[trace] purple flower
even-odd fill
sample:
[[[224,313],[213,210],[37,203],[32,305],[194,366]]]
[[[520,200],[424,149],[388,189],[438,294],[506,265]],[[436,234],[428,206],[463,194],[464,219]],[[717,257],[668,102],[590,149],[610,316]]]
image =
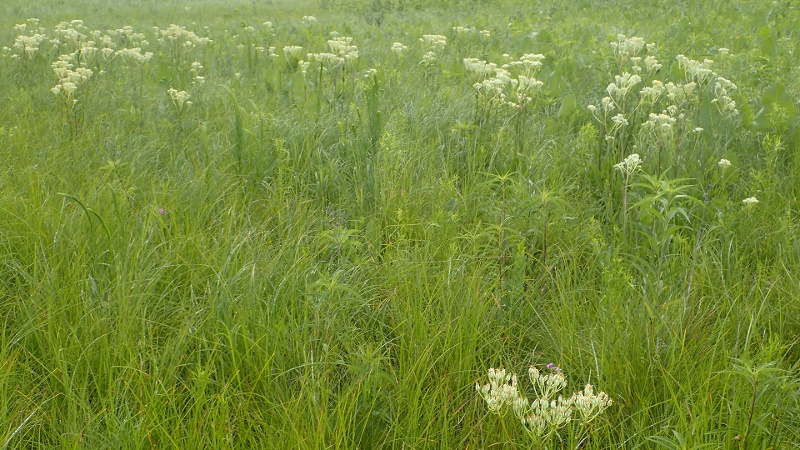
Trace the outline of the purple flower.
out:
[[[561,372],[561,369],[553,363],[551,362],[546,365],[547,369],[548,369],[554,372],[559,373]]]
[[[158,210],[159,214],[164,215],[165,213],[165,209],[163,208],[158,208]]]

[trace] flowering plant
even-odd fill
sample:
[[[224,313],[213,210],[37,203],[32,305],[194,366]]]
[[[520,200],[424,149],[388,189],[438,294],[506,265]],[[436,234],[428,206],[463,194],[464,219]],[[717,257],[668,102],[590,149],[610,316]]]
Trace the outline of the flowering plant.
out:
[[[507,373],[505,369],[490,368],[488,372],[489,383],[482,385],[476,382],[476,392],[486,401],[489,412],[503,416],[507,406],[511,408],[529,436],[538,444],[542,444],[553,436],[560,429],[573,422],[580,422],[581,426],[586,426],[610,406],[613,402],[604,391],[595,394],[593,385],[587,384],[584,389],[567,397],[558,394],[567,386],[567,380],[560,368],[550,362],[544,372],[532,365],[528,368],[528,373],[533,389],[535,397],[531,400],[520,392],[517,374]]]

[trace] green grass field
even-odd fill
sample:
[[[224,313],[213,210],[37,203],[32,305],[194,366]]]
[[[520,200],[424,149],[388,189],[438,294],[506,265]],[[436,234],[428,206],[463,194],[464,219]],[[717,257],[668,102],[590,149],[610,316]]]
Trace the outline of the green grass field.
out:
[[[620,449],[798,449],[800,445],[800,7],[797,1],[317,0],[160,0],[4,0],[0,13],[0,449]],[[500,367],[520,378],[497,376]]]

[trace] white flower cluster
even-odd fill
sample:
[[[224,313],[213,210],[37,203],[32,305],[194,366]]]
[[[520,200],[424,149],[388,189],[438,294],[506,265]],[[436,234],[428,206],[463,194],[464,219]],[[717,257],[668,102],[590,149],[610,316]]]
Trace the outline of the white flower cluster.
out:
[[[399,42],[393,42],[390,49],[396,56],[401,57],[408,50],[407,46]]]
[[[567,383],[566,378],[560,370],[552,370],[548,373],[541,372],[534,366],[530,366],[528,370],[529,377],[533,384],[536,395],[541,398],[548,399],[565,387]]]
[[[714,91],[717,97],[711,101],[713,103],[717,103],[721,111],[728,112],[734,116],[738,115],[738,111],[736,107],[736,102],[728,95],[729,91],[733,91],[737,89],[735,84],[723,77],[717,76],[714,87]]]
[[[299,55],[302,50],[303,46],[298,46],[291,45],[287,46],[284,46],[282,50],[284,54],[287,59],[295,58]]]
[[[481,61],[465,60],[468,69],[477,73],[485,73],[486,78],[479,82],[473,85],[481,97],[485,99],[489,105],[498,106],[506,103],[506,89],[513,79],[511,73],[507,70],[492,63],[488,63]]]
[[[358,46],[352,45],[353,37],[334,36],[326,42],[332,54],[336,54],[340,58],[347,62],[357,59],[359,56]]]
[[[627,176],[629,176],[641,167],[642,161],[637,153],[633,153],[627,157],[621,162],[614,165],[613,167]]]
[[[526,430],[538,439],[545,438],[571,422],[574,415],[578,415],[583,425],[589,423],[609,407],[613,402],[603,391],[596,395],[592,386],[587,384],[584,389],[566,398],[557,394],[567,386],[566,379],[559,369],[551,364],[549,372],[543,373],[533,366],[529,368],[528,373],[537,398],[530,400],[520,393],[516,374],[509,374],[503,369],[488,369],[489,384],[484,385],[476,384],[476,390],[485,401],[490,412],[500,415],[505,406],[509,405]]]
[[[493,63],[488,63],[484,60],[481,60],[477,58],[464,58],[463,62],[467,71],[471,72],[481,77],[485,77],[493,75],[498,69],[497,64]]]
[[[183,91],[179,91],[173,88],[171,88],[167,91],[173,103],[178,110],[182,110],[185,104],[186,107],[191,106],[192,102],[189,100],[190,96],[187,92]]]
[[[53,62],[51,66],[56,74],[59,78],[58,84],[51,88],[51,92],[56,95],[64,96],[68,100],[74,100],[74,95],[78,88],[92,77],[93,73],[91,69],[83,67],[74,68],[73,60],[71,55],[61,55],[57,61]]]
[[[728,94],[737,89],[736,85],[729,80],[720,76],[715,72],[711,68],[713,61],[705,58],[702,62],[690,59],[683,55],[678,55],[676,58],[680,68],[683,69],[687,77],[693,81],[685,86],[691,85],[693,88],[699,86],[701,90],[708,84],[713,83],[713,90],[716,97],[711,102],[717,104],[721,112],[728,113],[733,116],[737,116],[738,112],[735,101]],[[720,53],[723,57],[728,54],[728,49],[720,49]]]
[[[344,62],[340,57],[332,53],[322,52],[324,53],[311,53],[307,54],[307,58],[310,60],[316,61],[322,64],[323,67],[328,70],[332,70],[336,68]]]
[[[524,54],[520,59],[505,64],[499,67],[496,63],[491,63],[475,58],[465,58],[463,62],[466,69],[484,79],[473,85],[482,97],[491,105],[500,105],[505,104],[512,107],[520,108],[532,100],[531,96],[534,91],[542,86],[542,82],[534,77],[541,68],[544,56],[540,54]],[[506,100],[510,93],[511,101]],[[512,71],[518,73],[515,77]]]
[[[126,63],[131,64],[142,66],[148,62],[153,56],[153,52],[143,52],[141,48],[135,47],[137,48],[124,48],[116,51],[116,55],[120,56]]]
[[[73,20],[69,22],[62,22],[56,25],[54,31],[56,37],[53,41],[54,45],[60,45],[70,49],[76,50],[80,48],[83,42],[89,38],[84,32],[88,32],[88,30],[83,24],[83,20]]]
[[[573,395],[570,399],[581,417],[583,425],[588,423],[601,414],[606,408],[612,404],[612,400],[602,391],[598,394],[594,394],[594,390],[592,384],[587,384],[583,390]]]
[[[662,68],[662,66],[654,56],[650,55],[644,58],[644,64],[646,72],[650,75],[654,74],[656,72]]]
[[[452,27],[452,29],[458,36],[470,33],[472,31],[470,28],[461,26],[456,26]]]
[[[40,45],[46,40],[45,34],[36,33],[29,35],[18,35],[12,47],[17,51],[17,55],[27,57],[25,58],[32,59],[38,53]]]
[[[615,81],[607,86],[606,91],[611,100],[612,104],[621,105],[624,99],[633,89],[633,87],[641,83],[641,77],[638,75],[625,72],[623,74],[615,76]]]
[[[423,58],[420,64],[427,66],[431,65],[437,61],[437,56],[436,52],[432,51],[427,51],[423,56]]]
[[[675,118],[667,114],[660,114],[650,113],[648,120],[643,123],[643,127],[652,130],[653,132],[662,136],[671,136],[673,126],[676,122]]]
[[[628,121],[622,113],[618,113],[618,114],[612,117],[611,119],[613,124],[614,124],[614,128],[620,128],[629,125]]]
[[[201,63],[196,61],[191,64],[190,72],[193,76],[193,84],[199,85],[205,83],[205,77],[200,74],[204,67]]]
[[[318,22],[317,18],[313,16],[308,15],[302,17],[302,23],[310,26],[310,25],[314,24]]]
[[[755,197],[748,197],[743,200],[742,203],[749,209],[753,208],[755,205],[759,203],[759,200]]]
[[[358,47],[352,44],[353,37],[348,37],[338,36],[338,33],[332,32],[331,39],[326,42],[330,52],[312,53],[307,54],[308,61],[318,61],[327,70],[332,70],[348,63],[353,62],[358,59],[359,55]],[[309,66],[305,65],[306,69]]]
[[[113,47],[114,45],[112,39],[116,39],[126,46],[138,47],[142,47],[149,44],[146,40],[146,36],[142,33],[137,32],[130,26],[124,26],[121,28],[107,31],[107,36],[104,36],[104,42],[105,46]]]
[[[541,398],[530,401],[526,398],[522,397],[516,399],[513,405],[513,410],[523,425],[529,432],[538,437],[545,436],[569,423],[572,418],[573,409],[572,398],[566,399],[560,395],[557,400],[549,400],[545,398]]]
[[[605,95],[598,104],[586,106],[598,121],[605,123],[611,132],[617,131],[628,125],[636,126],[641,125],[643,131],[659,138],[671,137],[673,132],[690,134],[695,128],[693,110],[700,107],[699,98],[705,93],[722,114],[729,117],[736,117],[739,113],[731,93],[736,90],[736,85],[712,71],[713,60],[694,61],[681,54],[676,57],[677,64],[685,76],[685,82],[663,82],[652,78],[662,67],[653,54],[656,49],[655,44],[645,44],[642,38],[618,35],[618,40],[611,43],[614,55],[620,63],[621,74],[614,77],[614,82],[607,86]],[[629,118],[647,117],[644,121],[630,124]],[[644,81],[642,77],[647,77],[650,86],[639,87]],[[612,141],[616,138],[607,134],[606,139]],[[723,49],[720,54],[728,54]],[[652,54],[643,55],[645,51]]]
[[[679,67],[685,71],[689,78],[701,84],[716,75],[712,69],[710,68],[713,63],[713,61],[709,59],[704,59],[701,63],[700,61],[692,60],[681,54],[676,56]]]
[[[664,93],[666,89],[664,83],[658,80],[652,80],[650,87],[646,86],[641,89],[640,93],[643,99],[647,100],[651,103],[655,103]]]
[[[512,98],[516,99],[507,103],[508,105],[516,108],[520,108],[531,101],[532,101],[532,93],[543,85],[543,82],[533,77],[529,77],[525,75],[518,75],[516,79],[511,80],[511,83],[513,94]]]
[[[14,29],[18,34],[13,45],[14,52],[12,55],[12,48],[6,47],[1,48],[5,54],[11,54],[12,59],[17,59],[21,58],[30,59],[34,58],[39,51],[41,44],[47,41],[44,28],[38,28],[39,20],[35,18],[27,19],[27,23],[14,25]],[[32,27],[28,31],[28,25]]]
[[[307,70],[311,63],[310,61],[300,60],[302,61],[298,61],[298,66],[303,76],[305,76],[307,72]]]
[[[159,43],[167,43],[175,47],[182,46],[186,51],[190,51],[196,46],[203,47],[214,42],[210,38],[198,36],[195,32],[188,30],[184,27],[176,24],[171,24],[166,30],[158,30],[157,34],[161,37],[158,38]]]
[[[545,57],[541,54],[526,53],[518,60],[509,62],[503,66],[503,68],[510,69],[520,69],[522,73],[529,77],[535,75],[542,67]]]
[[[432,66],[438,59],[438,53],[444,49],[447,43],[447,38],[441,35],[425,34],[418,40],[429,49],[423,56],[423,58],[420,64],[426,66]]]
[[[614,55],[620,63],[624,63],[627,60],[638,55],[641,50],[645,47],[645,42],[643,38],[639,37],[628,37],[623,34],[618,34],[616,42],[609,43],[612,47]],[[647,44],[647,50],[651,51],[655,49],[655,44]]]
[[[440,35],[427,34],[423,36],[418,40],[428,47],[432,51],[440,51],[444,49],[447,43],[447,37]]]
[[[505,369],[498,369],[490,368],[488,372],[489,383],[482,386],[476,382],[476,390],[487,403],[487,406],[490,412],[499,414],[504,406],[513,404],[513,402],[519,398],[519,393],[517,387],[517,374],[507,374]]]

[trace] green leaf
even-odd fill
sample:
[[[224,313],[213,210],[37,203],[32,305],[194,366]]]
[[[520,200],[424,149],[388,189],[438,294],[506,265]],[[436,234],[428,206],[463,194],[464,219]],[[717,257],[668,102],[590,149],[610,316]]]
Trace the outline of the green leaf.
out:
[[[563,120],[570,121],[574,116],[577,111],[577,102],[575,98],[572,94],[569,94],[562,99],[561,106],[557,114],[558,117]]]

